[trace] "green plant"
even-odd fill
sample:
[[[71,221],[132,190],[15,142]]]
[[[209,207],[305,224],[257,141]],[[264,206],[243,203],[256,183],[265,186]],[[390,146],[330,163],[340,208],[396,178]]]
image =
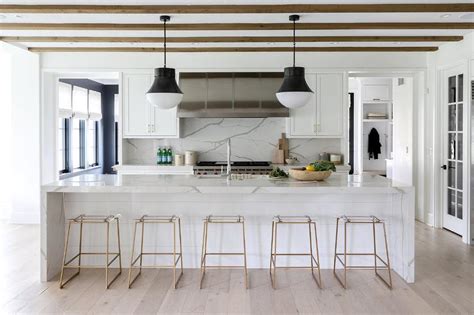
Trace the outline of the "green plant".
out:
[[[316,172],[317,171],[336,171],[336,168],[334,163],[329,161],[319,160],[312,163],[310,164],[314,166]]]
[[[278,167],[275,168],[274,167],[269,176],[273,178],[287,178],[288,176],[288,174],[284,171],[282,170]]]

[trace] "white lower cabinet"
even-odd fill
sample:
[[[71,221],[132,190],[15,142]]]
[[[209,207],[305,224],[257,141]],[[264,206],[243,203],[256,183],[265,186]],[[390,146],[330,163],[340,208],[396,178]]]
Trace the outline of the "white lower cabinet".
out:
[[[337,73],[324,73],[312,74],[310,73],[306,75],[306,80],[311,89],[315,92],[307,104],[302,107],[290,110],[290,116],[287,121],[287,135],[291,138],[338,138],[343,137],[344,107],[347,97],[347,84],[345,84],[345,77],[344,73],[339,72]]]
[[[162,110],[155,107],[148,102],[146,98],[146,93],[152,84],[154,77],[150,74],[137,74],[123,74],[122,88],[123,96],[123,134],[124,138],[179,138],[179,120],[177,117],[177,108],[166,110]]]

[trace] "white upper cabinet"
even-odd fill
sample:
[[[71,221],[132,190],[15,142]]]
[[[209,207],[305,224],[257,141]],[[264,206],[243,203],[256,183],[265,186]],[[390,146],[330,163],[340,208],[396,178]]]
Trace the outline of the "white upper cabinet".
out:
[[[370,102],[385,101],[390,101],[392,97],[391,94],[391,81],[386,84],[374,84],[368,80],[364,80],[362,86],[362,100]]]
[[[153,106],[150,106],[150,114],[152,118],[150,122],[151,124],[151,130],[150,134],[156,137],[179,138],[178,128],[177,107],[170,109],[159,109]]]
[[[290,117],[288,120],[288,128],[287,132],[289,137],[303,137],[316,136],[316,112],[317,114],[316,94],[313,94],[310,99],[306,105],[295,109],[290,109]],[[308,85],[314,92],[317,86],[315,74],[306,74],[306,81]]]
[[[154,79],[153,75],[147,74],[124,74],[122,87],[123,91],[123,134],[125,138],[179,138],[179,125],[177,117],[177,108],[167,110],[163,110],[156,108],[147,101],[146,97],[146,93],[150,87]]]
[[[306,74],[306,80],[309,86],[315,93],[306,105],[302,107],[290,110],[290,117],[287,122],[287,129],[288,137],[297,138],[336,138],[343,137],[344,105],[345,95],[347,95],[346,86],[343,73],[320,73],[316,74]]]
[[[328,136],[341,137],[343,136],[344,106],[344,100],[347,99],[347,91],[345,91],[344,76],[342,73],[329,73],[325,74],[317,74],[317,103],[316,134],[319,136]]]

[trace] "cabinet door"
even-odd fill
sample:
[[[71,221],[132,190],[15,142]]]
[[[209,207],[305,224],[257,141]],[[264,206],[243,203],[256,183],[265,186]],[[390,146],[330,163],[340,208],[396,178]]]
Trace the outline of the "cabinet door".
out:
[[[390,100],[391,98],[391,94],[390,92],[391,86],[387,85],[363,85],[362,88],[362,97],[364,101],[383,101]]]
[[[146,93],[150,87],[154,79],[153,75],[145,74],[125,74],[123,77],[124,109],[123,113],[124,133],[124,137],[130,138],[137,137],[160,137],[167,138],[179,136],[178,130],[179,128],[177,116],[177,107],[169,110],[162,110],[155,107],[148,102],[146,98]]]
[[[178,106],[170,109],[159,109],[154,106],[150,104],[150,126],[151,124],[150,136],[162,138],[175,138],[179,137],[179,120],[177,117]],[[179,83],[179,73],[176,73],[176,79]],[[151,80],[155,79],[151,75]]]
[[[150,105],[146,99],[146,93],[150,86],[152,77],[150,75],[138,74],[123,74],[123,88],[124,102],[123,113],[124,137],[143,136],[148,136],[150,129]]]
[[[316,74],[306,74],[306,81],[308,85],[312,90],[316,92],[311,97],[307,104],[301,107],[293,109],[290,109],[289,127],[288,134],[289,137],[312,137],[316,136],[316,96],[319,91],[316,90]]]
[[[345,93],[344,76],[342,73],[326,73],[317,75],[317,84],[316,97],[317,101],[316,124],[316,134],[319,136],[328,136],[341,137],[343,134],[343,124],[344,114],[343,110]]]
[[[161,137],[178,137],[178,126],[177,111],[177,107],[170,109],[159,109],[153,106],[150,106],[151,125],[151,129],[150,136]]]

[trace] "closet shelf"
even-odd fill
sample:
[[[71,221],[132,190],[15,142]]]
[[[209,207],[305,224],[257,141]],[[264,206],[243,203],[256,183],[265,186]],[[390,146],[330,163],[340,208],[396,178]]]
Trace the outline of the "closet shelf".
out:
[[[392,120],[390,119],[364,119],[361,121],[366,122],[392,122]]]

